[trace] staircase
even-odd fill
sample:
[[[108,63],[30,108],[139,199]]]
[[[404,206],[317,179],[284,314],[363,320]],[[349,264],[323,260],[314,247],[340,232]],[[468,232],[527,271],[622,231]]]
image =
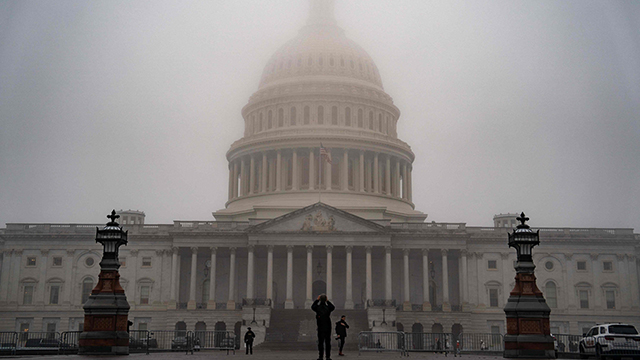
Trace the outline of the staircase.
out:
[[[271,309],[270,326],[266,331],[265,342],[255,347],[260,349],[281,350],[313,350],[317,349],[317,338],[315,313],[309,309]],[[366,310],[345,310],[337,309],[332,314],[331,318],[333,323],[339,320],[341,315],[345,315],[347,323],[351,326],[347,332],[347,341],[345,345],[345,350],[353,351],[357,351],[357,336],[360,331],[367,331],[369,330]],[[337,353],[337,342],[333,340],[332,345],[332,353]]]

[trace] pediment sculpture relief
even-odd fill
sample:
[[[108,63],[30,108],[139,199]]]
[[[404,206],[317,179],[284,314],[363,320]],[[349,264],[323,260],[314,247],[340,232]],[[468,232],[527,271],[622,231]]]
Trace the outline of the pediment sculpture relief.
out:
[[[329,215],[328,219],[325,218],[322,211],[318,210],[315,215],[309,214],[306,216],[303,224],[300,231],[336,231],[335,224],[335,220],[333,215]]]

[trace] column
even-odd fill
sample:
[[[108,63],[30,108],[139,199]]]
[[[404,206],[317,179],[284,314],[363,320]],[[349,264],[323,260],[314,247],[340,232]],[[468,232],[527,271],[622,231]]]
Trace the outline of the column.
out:
[[[305,308],[309,308],[313,303],[314,295],[316,296],[319,294],[312,294],[312,289],[313,275],[312,271],[313,264],[312,266],[313,258],[313,246],[307,244],[306,248],[307,252],[306,265],[306,295]]]
[[[276,163],[276,159],[271,159],[268,161],[269,173],[268,178],[267,183],[268,181],[267,190],[268,192],[275,191],[276,177],[276,169],[275,165]]]
[[[385,281],[385,301],[392,301],[392,280],[391,257],[391,252],[392,248],[388,245],[385,249],[385,274],[386,272]]]
[[[345,247],[346,253],[346,292],[345,309],[353,309],[354,307],[352,287],[352,246],[349,245]]]
[[[233,198],[239,197],[238,196],[238,165],[237,161],[233,161],[233,186],[232,184],[233,190]]]
[[[448,249],[441,249],[442,257],[442,272],[443,294],[443,311],[451,311],[451,308],[449,298],[449,289],[448,278],[449,280],[448,271],[448,262],[447,255]]]
[[[364,151],[360,151],[359,154],[359,189],[360,193],[365,191],[364,183],[365,185],[364,164]]]
[[[477,289],[477,293],[478,301],[477,306],[482,309],[486,308],[485,299],[483,295],[485,291],[485,285],[484,276],[486,269],[483,259],[483,253],[477,251],[476,255],[477,275],[478,280]]]
[[[400,163],[398,159],[394,160],[394,184],[395,190],[394,188],[393,195],[396,197],[400,198],[402,197],[400,193]]]
[[[377,152],[374,156],[373,169],[373,184],[374,189],[373,192],[376,193],[380,193],[379,178],[379,163],[378,154]]]
[[[65,295],[63,304],[68,305],[72,304],[73,289],[75,285],[75,275],[76,271],[75,267],[73,263],[75,251],[68,248],[66,252],[67,256],[64,261],[65,269],[66,274],[70,274],[71,279],[70,283],[66,284],[65,289]]]
[[[287,269],[286,288],[286,292],[285,309],[294,309],[293,294],[293,246],[289,245],[287,247]]]
[[[227,310],[231,310],[235,309],[235,272],[236,250],[235,246],[230,248],[229,247],[230,257],[229,283],[229,292],[227,306]]]
[[[314,190],[315,186],[315,166],[316,168],[315,161],[315,157],[314,150],[310,148],[309,155],[309,190]]]
[[[3,250],[3,254],[2,269],[0,283],[0,303],[7,303],[8,285],[10,277],[10,267],[12,254],[12,250],[6,249],[8,250]]]
[[[281,150],[277,150],[276,169],[276,191],[280,191],[282,188],[281,184],[282,180],[282,155]]]
[[[331,190],[332,186],[332,168],[331,164],[327,162],[323,162],[323,165],[325,169],[324,173],[325,177],[325,189],[327,190]]]
[[[209,298],[207,306],[207,309],[214,310],[216,307],[216,278],[217,280],[216,274],[217,252],[217,247],[210,247],[211,253],[211,259],[210,257],[211,264],[210,273]]]
[[[326,276],[326,294],[328,298],[328,299],[333,300],[332,295],[332,250],[333,246],[327,244],[326,249],[327,253],[326,260],[327,265]]]
[[[372,256],[371,251],[372,253],[372,248],[371,246],[367,246],[365,247],[366,251],[366,299],[367,303],[366,305],[368,308],[369,304],[369,303],[372,299]]]
[[[468,303],[468,274],[467,265],[468,267],[467,260],[467,249],[463,249],[461,252],[461,266],[462,270],[461,272],[462,292],[462,304],[464,308]],[[507,286],[509,285],[504,285]]]
[[[178,248],[174,247],[172,249],[172,260],[171,275],[170,298],[169,308],[176,309],[177,297],[177,287],[178,265]]]
[[[240,164],[240,196],[243,196],[247,194],[247,190],[246,171],[246,167],[244,158],[242,158]]]
[[[234,185],[233,187],[233,168],[232,164],[229,164],[229,174],[228,193],[228,200],[229,200],[233,199]]]
[[[390,156],[386,156],[385,180],[385,191],[386,195],[391,195],[391,163]]]
[[[372,163],[369,161],[365,161],[365,170],[364,183],[365,181],[364,187],[364,191],[373,192],[372,183],[371,185],[371,180],[373,176]]]
[[[139,249],[131,249],[130,252],[130,256],[128,260],[127,259],[128,263],[131,267],[132,271],[132,277],[130,291],[131,295],[130,299],[133,306],[133,307],[140,302],[136,294],[138,289],[137,284],[137,279],[138,281],[137,275],[139,264],[138,259]],[[76,270],[78,269],[73,269]]]
[[[38,292],[41,300],[36,302],[42,305],[47,304],[46,295],[46,287],[45,287],[47,280],[47,259],[49,252],[48,248],[41,251],[41,255],[40,262],[38,265],[40,268],[40,273],[38,285]]]
[[[408,169],[407,185],[408,191],[407,199],[410,201],[412,201],[412,166],[409,166]]]
[[[598,309],[602,309],[603,307],[601,299],[602,298],[601,293],[602,291],[601,286],[600,275],[602,271],[602,267],[598,261],[599,254],[595,253],[591,253],[592,264],[591,262],[592,267],[591,269],[593,274],[594,282],[592,290],[593,296],[594,301],[593,308]]]
[[[261,188],[261,192],[263,193],[267,192],[268,169],[268,164],[267,153],[263,151],[262,158],[262,167]]]
[[[349,174],[348,167],[349,169],[348,158],[348,150],[344,148],[343,159],[343,165],[342,170],[343,174],[342,179],[342,190],[347,192],[348,188]]]
[[[249,245],[247,249],[248,250],[247,265],[247,288],[246,295],[247,299],[254,299],[254,277],[255,279],[254,272],[254,245]]]
[[[292,159],[292,190],[298,190],[299,188],[298,164],[297,150],[295,149],[293,150]]]
[[[403,311],[411,311],[410,291],[409,276],[409,251],[411,250],[405,248],[403,251],[403,282],[404,292]]]
[[[189,300],[187,305],[187,309],[192,310],[196,309],[196,283],[197,265],[197,261],[198,247],[192,247],[191,250],[192,253],[191,258],[191,268],[189,294]]]
[[[253,194],[255,191],[256,180],[255,161],[255,157],[251,154],[250,161],[250,172],[249,178],[250,176],[249,194]]]
[[[266,297],[269,301],[270,304],[273,308],[272,298],[273,300],[273,245],[267,245],[267,276],[266,293]]]
[[[424,248],[426,249],[422,249],[423,265],[423,311],[431,311],[430,296],[429,270],[429,262],[428,257],[429,249]]]
[[[402,163],[402,191],[401,198],[407,200],[408,198],[408,188],[407,173],[408,175],[407,167],[406,163]]]
[[[13,269],[11,273],[12,285],[10,288],[10,292],[13,288],[12,296],[10,296],[10,302],[20,304],[20,274],[22,266],[21,258],[22,258],[23,249],[15,249],[14,252],[13,265]]]

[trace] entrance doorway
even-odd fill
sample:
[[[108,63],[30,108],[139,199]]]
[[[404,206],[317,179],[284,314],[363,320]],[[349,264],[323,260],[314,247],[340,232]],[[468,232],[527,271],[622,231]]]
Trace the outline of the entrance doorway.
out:
[[[312,287],[312,298],[315,300],[319,294],[326,294],[326,282],[325,282],[321,280],[318,280],[313,282]]]

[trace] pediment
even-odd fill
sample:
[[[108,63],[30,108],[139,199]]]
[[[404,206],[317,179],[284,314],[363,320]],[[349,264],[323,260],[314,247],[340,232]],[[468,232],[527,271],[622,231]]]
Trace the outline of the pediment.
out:
[[[385,232],[385,227],[347,212],[322,203],[317,203],[248,228],[248,232],[273,233],[279,233],[283,232],[290,233],[359,233],[367,232],[374,233],[381,233]]]

